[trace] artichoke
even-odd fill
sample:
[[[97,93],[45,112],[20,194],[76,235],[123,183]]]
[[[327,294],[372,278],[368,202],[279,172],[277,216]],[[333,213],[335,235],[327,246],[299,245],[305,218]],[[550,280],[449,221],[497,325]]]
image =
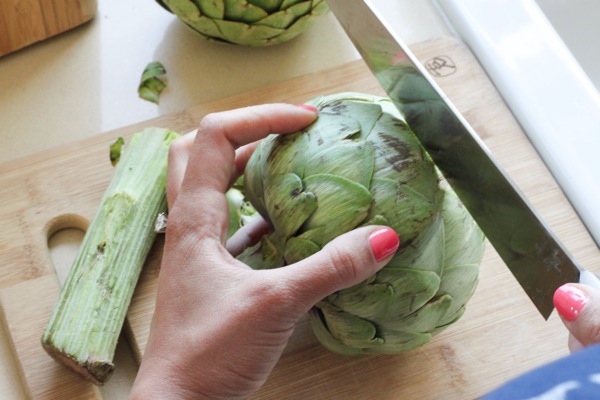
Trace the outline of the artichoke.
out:
[[[280,43],[288,40],[296,36],[308,28],[322,15],[326,13],[329,9],[324,0],[157,0],[164,8],[178,16],[183,22],[206,38],[231,43],[258,47]]]
[[[255,269],[274,268],[296,262],[316,252],[337,236],[359,226],[378,224],[391,226],[401,238],[401,247],[384,268],[364,282],[330,295],[315,306],[310,313],[311,324],[318,340],[328,349],[344,354],[381,353],[391,354],[409,350],[425,344],[436,334],[460,318],[477,285],[479,267],[483,254],[485,238],[482,233],[389,99],[357,93],[342,93],[315,99],[311,103],[319,109],[318,120],[303,131],[289,135],[272,135],[263,140],[248,162],[244,178],[244,192],[254,207],[273,227],[273,231],[253,247],[247,249],[238,257]]]

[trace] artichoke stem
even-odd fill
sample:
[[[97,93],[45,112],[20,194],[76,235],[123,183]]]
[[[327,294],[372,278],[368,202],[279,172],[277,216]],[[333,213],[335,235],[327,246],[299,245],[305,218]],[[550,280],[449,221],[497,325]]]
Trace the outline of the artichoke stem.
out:
[[[154,223],[158,214],[166,210],[166,183],[168,150],[171,142],[179,135],[171,131],[157,128],[149,128],[134,135],[122,154],[96,213],[87,231],[41,340],[43,347],[49,355],[92,382],[101,385],[108,380],[114,369],[113,357],[128,307],[145,259],[155,239]]]

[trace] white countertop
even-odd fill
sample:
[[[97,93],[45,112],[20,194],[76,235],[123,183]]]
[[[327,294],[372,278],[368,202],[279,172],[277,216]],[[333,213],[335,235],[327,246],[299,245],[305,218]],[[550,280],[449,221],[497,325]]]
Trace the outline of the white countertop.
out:
[[[141,121],[183,110],[194,105],[244,92],[259,87],[336,66],[360,58],[332,14],[328,14],[307,32],[289,42],[268,48],[249,48],[209,42],[199,37],[152,0],[100,0],[96,17],[89,23],[53,38],[0,58],[0,120],[3,128],[0,132],[0,163],[5,162]],[[415,43],[450,34],[430,1],[414,0],[373,0],[409,45]],[[161,96],[159,106],[142,100],[137,97],[137,86],[146,63],[157,60],[163,63],[167,70],[167,87]],[[0,328],[0,391],[4,400],[25,398],[8,345],[5,332]],[[135,367],[122,345],[116,363],[121,363],[110,382],[102,389],[106,399],[124,398],[135,374]],[[68,235],[62,247],[55,248],[53,256],[57,269],[68,268],[77,242],[69,244]]]
[[[244,92],[248,90],[324,69],[358,58],[358,54],[331,13],[323,18],[308,32],[287,43],[265,48],[253,48],[220,44],[204,40],[152,0],[100,0],[96,18],[85,25],[7,56],[0,58],[0,116],[4,129],[0,136],[0,163],[51,147],[159,116],[179,111],[194,105]],[[414,43],[445,33],[443,24],[437,24],[430,1],[378,1],[387,16],[396,21],[408,43]],[[161,61],[166,66],[168,85],[160,99],[160,106],[137,98],[137,87],[145,64],[155,60]]]

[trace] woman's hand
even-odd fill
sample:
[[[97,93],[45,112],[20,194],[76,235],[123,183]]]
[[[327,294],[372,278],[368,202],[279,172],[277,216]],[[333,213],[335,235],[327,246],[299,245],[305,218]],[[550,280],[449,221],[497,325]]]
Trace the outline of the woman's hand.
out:
[[[263,384],[280,357],[299,319],[316,303],[333,292],[360,282],[384,266],[398,248],[398,237],[390,228],[373,226],[359,228],[332,241],[319,252],[300,262],[280,269],[255,271],[233,257],[230,251],[242,249],[245,238],[252,238],[257,231],[243,233],[227,248],[228,211],[225,193],[243,170],[256,142],[273,132],[286,133],[303,129],[317,118],[316,110],[310,107],[279,104],[272,104],[241,109],[210,115],[203,119],[196,134],[186,136],[173,143],[170,155],[167,191],[170,210],[158,287],[157,301],[149,339],[131,397],[140,399],[193,398],[221,398],[225,399],[246,398]]]
[[[572,352],[593,344],[600,343],[600,291],[588,285],[568,283],[562,286],[554,293],[554,304],[563,322],[569,331],[569,348]]]

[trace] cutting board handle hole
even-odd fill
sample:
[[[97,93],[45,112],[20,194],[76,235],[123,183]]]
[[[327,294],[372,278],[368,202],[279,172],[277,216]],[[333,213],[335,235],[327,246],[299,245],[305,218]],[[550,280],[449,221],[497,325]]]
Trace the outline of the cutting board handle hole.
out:
[[[61,286],[64,282],[72,265],[81,244],[90,221],[79,215],[73,214],[66,214],[56,217],[47,224],[47,242],[49,254],[53,264]]]

